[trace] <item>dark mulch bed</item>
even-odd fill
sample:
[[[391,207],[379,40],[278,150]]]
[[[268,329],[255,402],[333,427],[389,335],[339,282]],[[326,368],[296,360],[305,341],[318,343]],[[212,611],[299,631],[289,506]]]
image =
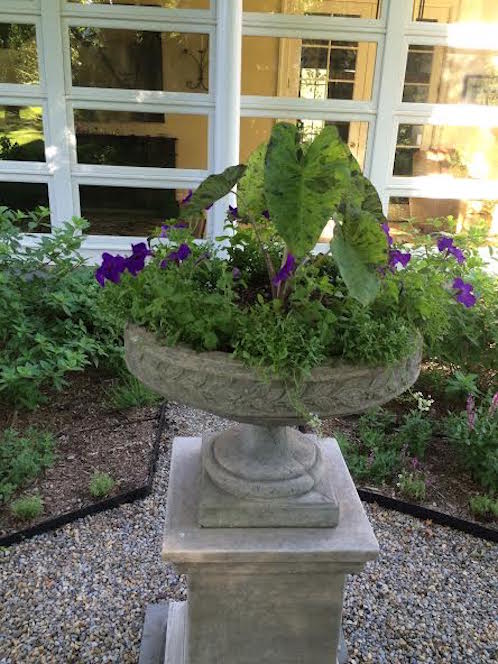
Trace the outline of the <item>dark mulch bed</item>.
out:
[[[67,513],[84,508],[99,501],[90,495],[89,482],[95,471],[109,473],[116,483],[109,497],[125,493],[145,485],[148,479],[150,463],[159,414],[159,407],[132,408],[125,411],[110,410],[106,393],[114,380],[94,371],[73,375],[64,391],[50,394],[47,403],[32,412],[15,413],[4,410],[0,414],[0,432],[11,425],[21,432],[31,426],[51,431],[56,437],[56,462],[28,486],[23,487],[13,498],[38,493],[44,501],[44,513],[39,517],[28,522],[15,519],[7,506],[0,506],[0,537]]]
[[[387,496],[415,504],[472,522],[477,522],[478,518],[469,510],[469,499],[476,495],[485,493],[460,466],[451,447],[447,441],[439,437],[434,437],[428,447],[425,458],[420,467],[424,474],[426,483],[426,498],[423,502],[404,496],[397,487],[395,482],[378,486],[365,482],[358,482],[357,487],[377,491]],[[357,417],[335,418],[323,422],[323,434],[331,436],[340,431],[354,440],[357,435]],[[478,521],[489,528],[498,529],[498,520],[487,520]],[[394,401],[389,408],[395,411],[403,411],[404,407]]]

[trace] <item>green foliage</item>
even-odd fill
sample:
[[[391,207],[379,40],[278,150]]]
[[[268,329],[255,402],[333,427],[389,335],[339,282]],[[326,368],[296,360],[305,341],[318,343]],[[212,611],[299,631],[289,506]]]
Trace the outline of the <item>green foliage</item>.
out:
[[[214,203],[228,194],[241,178],[244,174],[246,167],[242,165],[228,167],[223,173],[208,176],[197,189],[188,203],[181,208],[180,217],[187,219],[201,215],[205,209],[209,208]]]
[[[291,384],[298,384],[311,370],[325,359],[325,349],[324,338],[328,332],[325,320],[319,322],[319,327],[315,328],[306,324],[298,311],[282,312],[279,301],[274,301],[266,303],[260,300],[256,305],[246,312],[244,328],[241,332],[239,340],[235,348],[235,355],[249,365],[260,369],[267,379],[276,374]]]
[[[54,461],[54,452],[55,442],[52,434],[32,428],[22,434],[10,428],[4,431],[0,438],[0,502],[7,502],[14,493],[28,482],[34,479],[45,469],[51,466]]]
[[[118,383],[111,388],[107,393],[107,400],[110,407],[119,410],[124,410],[135,407],[137,408],[157,405],[162,401],[162,397],[148,388],[136,378],[129,374],[124,374],[120,379]]]
[[[109,495],[113,489],[116,483],[114,479],[107,473],[95,472],[92,477],[89,484],[89,490],[91,494],[94,498],[101,498],[105,497]]]
[[[426,484],[424,478],[420,473],[412,472],[402,472],[398,477],[398,481],[397,485],[403,495],[410,499],[421,501],[425,500],[426,496]]]
[[[354,245],[347,241],[341,228],[337,228],[335,232],[331,248],[334,257],[337,263],[343,279],[350,293],[364,305],[367,305],[375,299],[379,291],[380,285],[379,279],[363,261],[359,252]]]
[[[17,518],[24,521],[28,521],[40,516],[43,512],[44,507],[43,502],[40,496],[36,495],[37,496],[32,496],[18,499],[12,502],[10,508],[13,515]]]
[[[470,497],[469,506],[472,513],[479,518],[487,519],[486,518],[498,519],[498,500],[492,498],[492,497],[484,495]]]
[[[417,410],[413,410],[403,416],[402,422],[397,431],[397,437],[398,443],[402,444],[409,452],[413,456],[419,459],[424,459],[427,447],[432,437],[432,427],[431,422],[425,414]]]
[[[264,181],[265,163],[267,144],[263,143],[255,150],[254,150],[248,159],[246,172],[239,182],[237,192],[239,210],[242,216],[251,216],[257,219],[261,216],[262,212],[266,210],[267,206],[264,189]]]
[[[302,257],[312,250],[319,238],[323,229],[332,216],[350,179],[350,172],[347,157],[347,150],[340,139],[336,128],[331,126],[325,128],[308,147],[299,143],[299,133],[295,125],[280,122],[274,126],[266,154],[265,169],[265,195],[272,220],[277,230],[291,253],[297,257]]]
[[[84,261],[78,253],[82,239],[81,233],[87,226],[86,221],[75,219],[62,227],[54,228],[52,234],[38,237],[36,243],[30,246],[22,246],[20,225],[25,224],[30,231],[42,224],[48,212],[43,209],[29,215],[13,212],[0,206],[0,399],[16,407],[34,408],[44,399],[41,390],[47,387],[61,388],[67,374],[120,353],[120,331],[100,307],[100,290],[91,269],[84,266]]]
[[[498,490],[498,410],[491,405],[490,395],[486,395],[476,407],[470,409],[470,414],[466,411],[450,415],[443,423],[445,434],[458,456],[462,465],[469,471],[477,482],[484,488],[494,491]]]
[[[470,373],[466,373],[456,370],[452,376],[448,380],[445,389],[446,394],[450,397],[455,398],[465,398],[470,394],[475,396],[479,393],[478,382],[479,377],[478,374]]]

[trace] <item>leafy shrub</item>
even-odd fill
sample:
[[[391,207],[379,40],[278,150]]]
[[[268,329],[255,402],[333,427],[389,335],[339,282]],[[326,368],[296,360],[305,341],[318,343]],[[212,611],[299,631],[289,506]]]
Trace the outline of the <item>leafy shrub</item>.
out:
[[[426,448],[432,437],[432,426],[430,421],[423,413],[418,410],[413,410],[404,415],[401,425],[397,428],[397,441],[408,450],[411,455],[422,460],[425,456]]]
[[[475,396],[479,393],[478,381],[479,377],[478,374],[470,373],[466,373],[456,370],[452,376],[448,379],[445,391],[448,396],[455,398],[463,398],[471,394]]]
[[[471,497],[469,504],[470,509],[473,514],[480,518],[498,518],[498,501],[488,496],[482,495]]]
[[[458,455],[463,466],[468,469],[474,478],[482,487],[492,490],[496,490],[498,486],[498,393],[491,400],[488,396],[483,398],[477,406],[473,397],[469,397],[466,411],[450,415],[443,423],[445,433]]]
[[[110,389],[107,393],[107,399],[110,407],[120,410],[136,407],[154,406],[162,401],[162,397],[148,388],[132,375],[128,374],[120,378],[119,382]]]
[[[107,473],[95,472],[90,481],[89,488],[91,495],[95,498],[102,498],[108,495],[112,490],[116,484],[114,479]]]
[[[100,290],[93,277],[92,270],[84,266],[84,260],[78,253],[82,240],[82,233],[87,227],[87,221],[75,219],[61,227],[54,227],[51,235],[39,236],[33,246],[22,245],[21,224],[27,225],[29,231],[43,223],[47,212],[42,209],[28,216],[0,207],[0,329],[0,399],[18,407],[35,408],[43,399],[41,391],[47,387],[62,388],[67,373],[81,370],[90,363],[96,364],[104,358],[116,358],[120,351],[120,331],[112,319],[100,305]]]
[[[403,495],[409,498],[420,502],[426,498],[426,484],[423,477],[420,473],[410,472],[411,473],[403,472],[398,477],[398,481],[397,485]]]
[[[38,495],[29,497],[20,498],[12,502],[10,508],[13,515],[20,520],[31,520],[43,513],[44,508],[42,499]]]
[[[45,469],[51,466],[54,461],[54,450],[55,442],[52,434],[31,428],[22,434],[12,429],[6,429],[0,437],[0,502],[7,502],[14,492],[31,480],[35,478]]]

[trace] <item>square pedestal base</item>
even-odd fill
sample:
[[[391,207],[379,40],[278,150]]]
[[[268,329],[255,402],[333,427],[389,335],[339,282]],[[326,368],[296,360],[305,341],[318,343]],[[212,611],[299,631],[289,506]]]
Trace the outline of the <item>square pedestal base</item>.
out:
[[[186,653],[186,641],[187,631],[186,627],[187,611],[187,602],[172,602],[147,606],[139,662],[139,664],[187,664]],[[347,651],[342,630],[341,634],[336,664],[347,664]]]

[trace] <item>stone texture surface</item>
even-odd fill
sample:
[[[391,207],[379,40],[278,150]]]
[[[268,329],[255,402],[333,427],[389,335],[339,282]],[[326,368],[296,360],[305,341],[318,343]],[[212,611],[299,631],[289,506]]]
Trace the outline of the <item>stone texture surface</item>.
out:
[[[206,527],[335,527],[339,520],[339,506],[333,486],[333,470],[330,466],[330,458],[323,456],[314,438],[287,427],[272,431],[263,427],[242,425],[221,432],[204,435],[202,446],[202,473],[199,512],[199,525]]]
[[[201,438],[176,438],[173,447],[171,479],[167,507],[167,522],[163,546],[163,558],[174,563],[181,573],[186,575],[188,586],[188,664],[253,664],[258,661],[276,664],[331,664],[338,653],[345,574],[360,572],[367,561],[375,559],[378,553],[378,545],[336,442],[331,439],[319,440],[317,445],[331,475],[341,509],[341,518],[336,528],[201,528],[197,521],[201,468]]]
[[[229,354],[217,352],[198,353],[186,347],[167,347],[159,343],[152,334],[137,326],[128,325],[125,334],[126,363],[130,371],[146,385],[166,398],[240,422],[271,425],[285,425],[299,423],[302,419],[296,413],[284,384],[280,380],[263,381],[260,375]],[[305,383],[300,399],[305,409],[323,418],[364,412],[389,401],[407,390],[417,379],[420,369],[422,342],[417,338],[415,351],[410,357],[391,367],[352,366],[340,363],[325,365],[315,368]]]

